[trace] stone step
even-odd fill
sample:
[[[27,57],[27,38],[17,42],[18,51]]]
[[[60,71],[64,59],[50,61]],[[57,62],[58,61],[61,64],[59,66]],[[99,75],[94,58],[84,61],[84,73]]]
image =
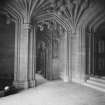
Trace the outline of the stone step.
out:
[[[105,79],[98,78],[94,77],[90,77],[90,80],[98,82],[105,84]]]
[[[98,91],[105,92],[105,88],[100,86],[98,86],[88,83],[84,83],[85,86],[98,90]]]
[[[105,88],[105,83],[100,82],[92,80],[87,80],[87,83],[95,85],[101,87]]]
[[[86,84],[85,82],[84,85],[95,89],[100,91],[105,92],[105,83],[103,79],[101,82],[101,79],[95,78],[91,77],[93,78],[89,78],[91,79],[87,80]]]

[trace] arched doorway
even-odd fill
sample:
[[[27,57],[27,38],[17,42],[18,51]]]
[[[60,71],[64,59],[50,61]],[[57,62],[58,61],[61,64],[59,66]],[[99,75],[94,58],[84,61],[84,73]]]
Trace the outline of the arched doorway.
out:
[[[89,63],[88,68],[88,72],[90,76],[95,77],[101,78],[105,77],[105,38],[104,33],[100,32],[100,34],[98,31],[97,33],[91,34],[89,37],[89,41],[88,48],[89,52],[88,55],[89,53],[88,57],[88,61]]]
[[[60,79],[67,80],[69,74],[67,74],[69,69],[68,68],[68,47],[67,42],[68,44],[67,35],[68,35],[67,32],[63,26],[56,21],[52,19],[53,20],[49,20],[42,22],[41,22],[37,25],[36,38],[36,73],[40,73],[43,77],[49,80],[56,80]]]
[[[105,35],[104,27],[104,23],[98,27],[96,31],[92,33],[92,32],[87,34],[87,39],[86,44],[87,42],[87,74],[89,75],[90,79],[96,78],[99,79],[104,79],[105,81],[105,37],[104,33]]]

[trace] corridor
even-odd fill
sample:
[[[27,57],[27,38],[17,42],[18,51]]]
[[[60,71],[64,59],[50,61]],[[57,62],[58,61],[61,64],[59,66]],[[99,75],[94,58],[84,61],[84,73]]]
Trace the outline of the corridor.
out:
[[[47,81],[41,77],[42,76],[37,75],[37,79],[38,85],[36,88],[28,89],[14,95],[8,96],[0,99],[0,105],[105,105],[105,93],[100,92],[95,90],[88,87],[83,86],[79,84],[73,83],[64,83],[64,82],[59,80],[55,81]]]

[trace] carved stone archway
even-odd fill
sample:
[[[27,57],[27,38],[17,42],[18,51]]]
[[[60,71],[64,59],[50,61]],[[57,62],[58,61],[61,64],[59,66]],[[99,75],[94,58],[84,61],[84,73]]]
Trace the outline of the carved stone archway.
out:
[[[38,22],[39,26],[42,29],[40,29],[42,32],[42,34],[44,34],[44,31],[43,31],[45,27],[43,26],[47,26],[48,28],[49,35],[48,36],[50,36],[48,40],[48,37],[45,35],[43,35],[41,36],[41,32],[38,36],[40,35],[41,38],[43,38],[42,40],[45,38],[43,37],[47,37],[47,39],[45,39],[45,43],[46,42],[46,40],[49,45],[46,45],[50,47],[50,49],[48,48],[49,50],[47,51],[52,50],[50,51],[51,55],[50,53],[51,57],[47,60],[51,59],[51,60],[47,62],[52,62],[52,64],[47,64],[52,67],[47,67],[49,68],[48,70],[49,74],[48,78],[51,80],[51,79],[58,78],[58,76],[56,74],[58,73],[54,74],[57,76],[51,76],[50,74],[52,73],[50,72],[55,73],[55,71],[62,74],[58,75],[60,76],[59,78],[62,78],[65,82],[66,80],[66,82],[70,80],[71,76],[70,71],[71,70],[69,61],[72,59],[69,59],[70,54],[71,54],[69,50],[70,49],[70,45],[71,45],[69,41],[71,41],[67,38],[71,38],[67,36],[70,36],[70,32],[68,35],[67,26],[65,23],[65,30],[63,27],[64,27],[64,24],[61,23],[59,17],[57,19],[53,17],[55,16],[51,15],[51,17],[49,18],[44,19]],[[54,43],[55,42],[59,43],[58,45],[60,48],[61,51],[62,47],[63,49],[61,52],[63,53],[61,54],[59,50],[57,54],[54,54]],[[57,25],[52,26],[51,23],[53,22],[55,22],[53,23]],[[57,33],[60,34],[57,36],[57,34],[56,32],[58,31],[61,33]],[[58,53],[61,56],[58,57]],[[58,29],[61,27],[62,27],[62,29]],[[62,68],[61,65],[64,65]],[[53,31],[53,28],[55,29]],[[57,38],[57,37],[59,36],[59,38]],[[61,42],[62,45],[60,45]],[[64,70],[61,69],[64,68]],[[64,30],[65,32],[62,31]],[[55,49],[56,50],[57,50],[59,49]],[[53,27],[52,29],[51,27]],[[55,31],[55,35],[54,34]],[[62,39],[62,43],[61,41]],[[47,19],[49,20],[46,20]],[[50,44],[51,43],[53,44]],[[64,54],[66,55],[63,55]],[[60,57],[60,60],[59,58]]]

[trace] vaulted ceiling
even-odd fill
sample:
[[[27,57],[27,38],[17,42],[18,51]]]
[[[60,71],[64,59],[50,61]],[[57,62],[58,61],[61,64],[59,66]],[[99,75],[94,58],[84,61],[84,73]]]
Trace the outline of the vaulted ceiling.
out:
[[[60,18],[58,19],[62,19],[61,20],[60,22],[65,21],[68,26],[75,30],[80,28],[81,27],[85,26],[85,27],[89,26],[91,31],[91,29],[96,30],[99,26],[105,22],[105,13],[104,0],[102,0],[100,3],[100,0],[6,0],[8,1],[7,4],[5,3],[7,2],[0,2],[6,5],[5,9],[10,15],[16,19],[20,19],[24,22],[34,23],[34,22],[47,20],[51,18],[52,17],[56,19],[57,20],[56,16]]]

